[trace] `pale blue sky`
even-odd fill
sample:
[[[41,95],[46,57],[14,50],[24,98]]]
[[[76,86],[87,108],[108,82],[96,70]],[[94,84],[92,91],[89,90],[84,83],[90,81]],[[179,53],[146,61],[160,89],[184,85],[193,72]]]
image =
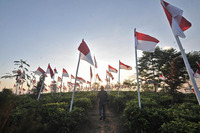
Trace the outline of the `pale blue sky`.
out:
[[[16,60],[22,59],[26,60],[31,66],[29,70],[36,70],[40,65],[45,71],[49,62],[54,69],[56,67],[60,75],[63,67],[67,70],[69,74],[75,74],[79,51],[77,49],[83,38],[88,45],[93,55],[95,55],[99,67],[95,71],[99,73],[100,76],[104,81],[108,64],[118,69],[118,63],[119,59],[126,64],[133,67],[133,71],[121,70],[121,81],[122,81],[135,73],[135,60],[133,31],[135,27],[139,32],[145,33],[157,38],[160,42],[158,45],[162,48],[169,46],[179,50],[176,43],[172,32],[159,0],[72,0],[0,0],[0,57],[0,76],[12,71],[14,67],[13,61]],[[195,51],[199,51],[200,47],[199,45],[200,39],[199,34],[200,28],[199,24],[200,20],[200,0],[167,0],[167,2],[184,10],[183,16],[192,23],[192,27],[185,32],[186,38],[181,40],[186,52]],[[79,72],[79,76],[89,81],[89,64],[84,61],[81,61]],[[10,85],[5,83],[12,80],[1,80],[0,90],[3,86],[12,87],[14,82]],[[115,83],[117,79],[117,74],[113,74],[115,78]],[[141,51],[138,51],[139,56],[141,56]]]

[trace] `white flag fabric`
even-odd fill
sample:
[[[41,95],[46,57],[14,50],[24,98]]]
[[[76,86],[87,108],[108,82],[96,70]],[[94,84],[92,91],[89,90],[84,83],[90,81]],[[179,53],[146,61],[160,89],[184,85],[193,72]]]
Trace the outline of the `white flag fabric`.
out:
[[[189,28],[191,27],[191,23],[185,19],[182,15],[183,14],[183,10],[180,9],[164,1],[162,2],[161,3],[161,4],[163,8],[168,20],[174,34],[174,35],[178,35],[180,37],[185,38],[185,34],[183,32]]]
[[[142,33],[137,32],[135,33],[136,43],[136,48],[143,51],[150,52],[154,52],[155,48],[155,47],[159,41],[158,39],[157,41],[157,39],[153,37]]]
[[[120,61],[120,65],[119,68],[122,69],[128,70],[132,70],[132,67],[127,65],[126,65]]]
[[[91,64],[92,65],[94,65],[91,55],[90,51],[87,45],[83,39],[82,42],[79,47],[78,49],[81,53],[81,55],[80,59],[84,60]]]
[[[69,75],[65,69],[63,67],[63,72],[62,76],[65,77],[69,77]]]

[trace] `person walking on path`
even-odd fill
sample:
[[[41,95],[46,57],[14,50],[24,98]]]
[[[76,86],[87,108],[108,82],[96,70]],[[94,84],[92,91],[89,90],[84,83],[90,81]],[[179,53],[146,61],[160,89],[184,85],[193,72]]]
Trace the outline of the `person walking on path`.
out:
[[[98,120],[102,120],[102,117],[104,121],[106,118],[106,110],[107,96],[107,92],[105,91],[103,86],[102,86],[100,87],[101,91],[98,92],[97,98],[99,98],[99,111],[100,119]],[[103,109],[103,113],[102,115],[102,111]]]

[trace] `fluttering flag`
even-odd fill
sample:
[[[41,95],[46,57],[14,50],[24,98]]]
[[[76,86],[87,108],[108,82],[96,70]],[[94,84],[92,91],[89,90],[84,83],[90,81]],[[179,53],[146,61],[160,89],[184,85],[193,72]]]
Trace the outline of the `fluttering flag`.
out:
[[[162,73],[162,75],[159,75],[159,79],[163,80],[163,81],[167,79],[165,77]]]
[[[119,71],[113,67],[109,65],[108,66],[108,71],[111,72],[117,73]]]
[[[75,78],[71,73],[71,79],[75,79]]]
[[[158,39],[157,41],[157,39],[153,37],[142,33],[136,32],[135,31],[136,44],[136,48],[143,51],[150,52],[154,52],[155,48],[155,47],[159,41]]]
[[[65,77],[69,77],[69,75],[65,69],[63,67],[63,72],[62,76]]]
[[[83,78],[79,77],[77,77],[77,80],[81,82],[86,83],[86,82]]]
[[[82,42],[78,48],[78,49],[81,53],[81,55],[80,59],[84,60],[91,64],[92,65],[94,65],[91,55],[90,50],[84,40],[82,40]]]
[[[50,64],[48,64],[48,68],[46,73],[51,75],[51,78],[53,78],[54,74],[52,68],[51,69]]]
[[[128,70],[132,70],[132,67],[127,65],[126,65],[120,61],[120,65],[119,68],[122,69]]]
[[[58,74],[56,67],[54,70],[54,74]]]
[[[60,82],[62,82],[62,78],[58,76],[58,77],[57,81]]]
[[[90,76],[91,80],[93,76],[92,72],[92,69],[90,65]]]
[[[87,80],[87,84],[91,85],[90,84],[92,83],[88,81]]]
[[[94,57],[94,65],[96,69],[98,67],[95,56]]]
[[[35,73],[35,74],[39,75],[39,76],[43,74],[44,76],[45,72],[42,68],[38,67],[38,68]]]
[[[96,78],[100,81],[102,82],[102,81],[99,76],[100,75],[96,74]]]
[[[185,34],[183,32],[191,27],[191,23],[182,16],[183,12],[184,11],[164,1],[161,1],[161,4],[163,8],[168,20],[174,34],[175,35],[179,36],[180,37],[185,38]]]
[[[113,75],[108,71],[106,69],[106,75],[111,78],[112,78],[112,81],[114,79]]]

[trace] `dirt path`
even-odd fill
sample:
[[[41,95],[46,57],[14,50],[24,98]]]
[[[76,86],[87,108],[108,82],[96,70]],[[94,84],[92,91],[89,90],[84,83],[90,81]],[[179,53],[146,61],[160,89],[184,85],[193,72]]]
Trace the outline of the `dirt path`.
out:
[[[91,111],[90,113],[89,111],[90,120],[89,124],[85,129],[80,132],[81,133],[121,133],[120,130],[120,125],[121,127],[120,121],[120,117],[116,114],[111,111],[107,106],[106,109],[106,114],[107,116],[105,121],[101,120],[99,120],[100,116],[99,118],[98,108],[98,104],[96,104],[96,107],[92,110]]]

